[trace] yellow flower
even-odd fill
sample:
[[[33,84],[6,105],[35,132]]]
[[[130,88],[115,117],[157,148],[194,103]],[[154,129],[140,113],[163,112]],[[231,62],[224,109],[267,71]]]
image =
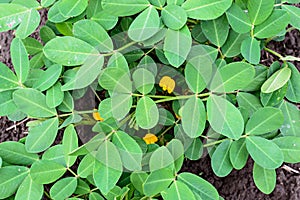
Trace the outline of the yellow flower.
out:
[[[93,117],[96,121],[101,121],[101,122],[105,120],[102,118],[96,108],[95,110],[94,108]]]
[[[146,144],[153,144],[158,141],[158,140],[157,136],[151,133],[146,134],[143,138],[143,140],[144,140]]]
[[[162,78],[159,83],[159,86],[162,87],[163,90],[168,92],[169,94],[172,93],[175,87],[175,81],[171,78],[169,76],[166,76],[162,77]]]

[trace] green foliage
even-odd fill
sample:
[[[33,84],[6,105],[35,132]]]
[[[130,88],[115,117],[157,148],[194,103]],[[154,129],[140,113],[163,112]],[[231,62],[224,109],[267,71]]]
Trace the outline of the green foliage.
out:
[[[211,157],[211,166],[216,175],[222,177],[226,176],[234,169],[240,170],[245,166],[249,156],[254,160],[253,177],[256,186],[266,195],[273,191],[276,181],[276,170],[283,162],[299,163],[300,112],[296,104],[300,103],[300,73],[292,62],[299,62],[299,58],[282,55],[268,48],[268,44],[272,39],[283,38],[286,33],[294,28],[299,30],[299,8],[293,5],[299,1],[284,1],[277,4],[272,0],[218,0],[91,0],[29,1],[13,0],[0,2],[0,32],[13,30],[15,34],[10,47],[13,70],[0,62],[0,116],[6,116],[10,119],[27,121],[28,135],[19,141],[6,141],[0,144],[0,199],[12,198],[19,199],[41,199],[44,194],[54,199],[208,199],[214,200],[221,198],[215,188],[200,176],[180,171],[185,160],[199,160],[207,148]],[[30,36],[40,23],[39,9],[48,8],[48,20],[39,33],[42,43]],[[262,51],[273,54],[280,59],[269,66],[263,66],[261,60]],[[287,29],[288,23],[293,27]]]

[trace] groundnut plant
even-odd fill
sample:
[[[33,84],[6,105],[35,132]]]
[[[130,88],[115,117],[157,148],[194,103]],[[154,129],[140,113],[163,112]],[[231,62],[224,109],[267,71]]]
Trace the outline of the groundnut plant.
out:
[[[234,169],[243,169],[249,157],[254,160],[253,179],[260,191],[267,194],[272,192],[276,184],[276,169],[284,163],[300,163],[300,112],[296,105],[300,100],[300,75],[293,63],[299,62],[300,58],[280,54],[269,48],[268,43],[273,40],[282,41],[288,31],[300,28],[300,9],[294,5],[300,0],[76,0],[25,0],[0,0],[0,32],[11,30],[15,37],[9,45],[13,69],[0,62],[0,116],[7,116],[11,121],[27,122],[28,134],[19,141],[5,141],[0,144],[0,199],[34,200],[43,199],[88,199],[92,200],[111,199],[164,199],[217,200],[222,198],[214,187],[200,175],[181,171],[184,160],[198,160],[204,156],[210,156],[213,172],[220,177],[225,177]],[[261,51],[274,55],[278,60],[269,66],[261,63]],[[48,21],[38,29],[38,40],[31,36],[39,26],[41,20],[38,10],[47,10]]]

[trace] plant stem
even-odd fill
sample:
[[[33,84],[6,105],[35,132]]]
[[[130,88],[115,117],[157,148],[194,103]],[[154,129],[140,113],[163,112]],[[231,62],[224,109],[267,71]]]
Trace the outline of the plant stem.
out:
[[[77,174],[68,167],[67,170],[77,178],[78,177],[79,177]]]
[[[266,47],[264,47],[264,50],[276,56],[280,59],[282,60],[283,58],[284,57],[280,54]]]
[[[228,140],[232,140],[230,138],[226,138],[224,139],[215,141],[215,142],[208,143],[203,145],[203,147],[208,147],[213,146],[217,144],[221,143]]]
[[[123,46],[118,49],[115,50],[111,52],[106,54],[102,54],[104,57],[113,55],[115,52],[119,52],[126,49],[127,48],[131,46],[132,46],[138,42],[133,41]]]

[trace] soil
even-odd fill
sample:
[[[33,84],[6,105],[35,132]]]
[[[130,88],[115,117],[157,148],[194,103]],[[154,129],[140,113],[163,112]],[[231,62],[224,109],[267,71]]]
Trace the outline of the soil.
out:
[[[243,199],[248,200],[256,199],[275,200],[300,200],[300,175],[283,167],[277,169],[277,182],[275,190],[269,195],[265,195],[257,189],[253,181],[252,174],[253,161],[249,159],[246,167],[239,171],[233,170],[228,176],[221,178],[215,176],[211,168],[209,155],[197,161],[186,160],[182,169],[182,171],[188,171],[200,175],[214,185],[217,189],[219,193],[224,199],[233,200]],[[300,57],[300,50],[299,46],[300,42],[300,33],[296,29],[286,34],[286,36],[284,40],[280,42],[270,42],[267,47],[283,55],[291,55],[296,57]],[[0,117],[0,142],[7,141],[17,141],[27,135],[26,122],[11,122],[5,117]],[[0,33],[0,61],[11,67],[11,63],[9,49],[10,43],[14,36],[13,31],[9,31],[4,33]],[[262,63],[268,66],[278,59],[266,52],[262,52]],[[298,164],[288,164],[289,167],[296,170],[300,170],[300,163]],[[46,17],[46,12],[41,10],[42,24],[44,24]],[[300,62],[295,62],[296,67],[300,70]],[[36,39],[37,37],[38,30],[33,35]],[[56,143],[60,142],[60,137],[58,137]]]

